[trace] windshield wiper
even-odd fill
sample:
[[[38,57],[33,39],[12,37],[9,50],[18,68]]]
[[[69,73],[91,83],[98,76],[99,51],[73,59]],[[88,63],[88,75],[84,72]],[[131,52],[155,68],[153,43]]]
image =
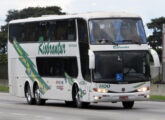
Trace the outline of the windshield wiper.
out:
[[[131,40],[127,39],[129,40],[122,40],[125,42],[129,42],[141,45],[141,43],[142,42],[133,40],[129,39]]]
[[[102,39],[100,40],[95,40],[99,43],[103,43],[102,44],[106,43],[110,43],[114,45],[119,45],[117,44],[113,41],[111,40]]]
[[[135,72],[128,72],[130,73],[134,73],[134,75],[130,75],[127,73],[123,76],[128,77],[140,79],[144,81],[145,79],[146,81],[146,77],[144,76],[135,75]],[[145,74],[140,74],[143,75]]]

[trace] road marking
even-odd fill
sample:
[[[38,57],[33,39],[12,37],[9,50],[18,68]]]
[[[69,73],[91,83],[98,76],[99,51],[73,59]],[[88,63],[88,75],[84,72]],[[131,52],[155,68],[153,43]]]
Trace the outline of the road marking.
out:
[[[55,120],[51,117],[47,116],[37,116],[39,115],[35,116],[37,119],[44,120]]]
[[[17,113],[10,113],[13,115],[20,116],[24,116],[29,114]]]

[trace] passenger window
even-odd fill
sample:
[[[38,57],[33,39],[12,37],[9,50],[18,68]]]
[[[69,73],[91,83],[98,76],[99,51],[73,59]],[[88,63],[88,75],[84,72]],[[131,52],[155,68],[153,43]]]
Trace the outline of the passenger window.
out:
[[[81,19],[77,19],[78,24],[78,28],[79,42],[80,57],[81,65],[81,69],[82,75],[84,79],[85,80],[90,82],[91,80],[90,76],[91,78],[89,67],[89,59],[88,52],[89,46],[88,39],[87,24],[85,20]]]
[[[54,58],[46,57],[37,57],[36,60],[38,71],[41,76],[46,77],[65,77],[65,73],[66,73],[70,76],[73,77],[77,77],[78,75],[78,70],[77,61],[76,57],[66,57],[68,58],[60,57],[52,57]]]
[[[78,23],[78,30],[79,40],[80,42],[84,42],[88,43],[88,38],[87,25],[86,21],[82,19],[77,19]]]
[[[76,33],[75,20],[73,19],[74,20],[70,19],[72,20],[62,20],[56,21],[55,32],[55,37],[54,35],[55,40],[61,40],[68,41],[66,40],[71,41],[75,41],[76,39]]]
[[[54,41],[76,41],[76,28],[75,21],[74,19],[71,19],[67,20],[57,20],[49,21],[31,22],[27,23],[11,24],[9,26],[9,38],[11,42],[15,39],[19,42],[38,42],[40,37],[42,37],[44,41],[49,41],[47,40]]]

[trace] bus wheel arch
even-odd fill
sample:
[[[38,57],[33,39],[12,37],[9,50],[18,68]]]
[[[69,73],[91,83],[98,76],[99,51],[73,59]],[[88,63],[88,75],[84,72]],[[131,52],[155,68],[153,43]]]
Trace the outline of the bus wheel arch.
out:
[[[24,86],[24,90],[25,98],[27,99],[27,103],[31,105],[36,103],[35,102],[35,101],[33,97],[32,96],[32,91],[30,87],[30,85],[28,81],[26,81]]]
[[[74,105],[79,108],[87,107],[89,104],[88,102],[83,102],[80,100],[79,87],[77,83],[74,83],[72,89],[72,97]]]

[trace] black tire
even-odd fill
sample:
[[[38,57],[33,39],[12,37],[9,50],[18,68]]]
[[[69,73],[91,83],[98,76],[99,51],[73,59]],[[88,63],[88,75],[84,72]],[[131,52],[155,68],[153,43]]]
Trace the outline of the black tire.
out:
[[[25,96],[28,104],[32,105],[35,104],[35,100],[36,99],[32,98],[31,90],[29,85],[27,85],[25,89]]]
[[[41,99],[40,94],[39,88],[38,85],[36,85],[34,91],[34,93],[35,101],[37,105],[41,105],[45,104],[46,100],[45,99]]]
[[[73,101],[65,101],[65,103],[67,106],[71,106],[71,107],[75,105]]]
[[[124,101],[122,102],[124,109],[132,109],[134,104],[134,101]]]
[[[91,103],[85,102],[80,101],[80,97],[79,90],[78,86],[76,85],[74,89],[74,105],[75,103],[76,107],[80,108],[89,107],[87,106]]]

